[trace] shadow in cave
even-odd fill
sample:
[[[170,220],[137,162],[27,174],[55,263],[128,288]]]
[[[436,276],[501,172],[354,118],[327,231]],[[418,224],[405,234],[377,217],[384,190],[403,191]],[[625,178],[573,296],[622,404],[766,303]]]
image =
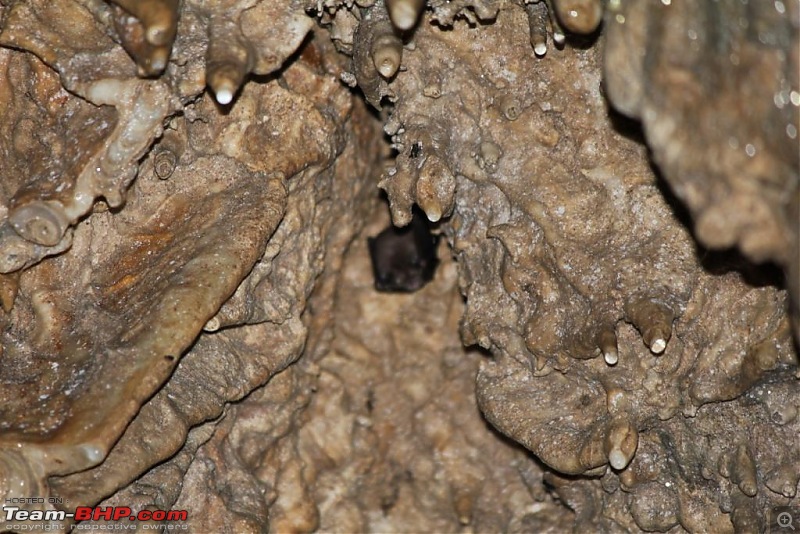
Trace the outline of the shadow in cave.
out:
[[[756,263],[748,259],[735,247],[719,250],[707,249],[695,238],[695,254],[700,264],[706,272],[712,275],[719,276],[736,271],[746,283],[754,287],[774,286],[786,290],[787,282],[783,269],[773,262]],[[655,185],[678,221],[694,236],[693,219],[687,207],[676,195],[664,177],[659,167],[653,158],[652,152],[648,144],[640,121],[625,116],[609,105],[608,114],[614,130],[624,137],[646,147],[648,151],[648,163],[656,178]]]
[[[717,250],[704,247],[695,237],[695,254],[699,263],[708,274],[719,276],[733,272],[737,272],[747,284],[756,287],[774,286],[786,290],[787,282],[783,269],[773,262],[756,263],[747,258],[735,247]],[[693,219],[688,209],[676,195],[664,178],[659,168],[653,160],[652,155],[648,148],[648,161],[657,179],[656,186],[678,221],[694,236]]]
[[[604,84],[600,84],[601,93],[606,100],[606,109],[611,125],[615,132],[625,138],[643,146],[647,146],[646,140],[643,128],[640,121],[629,117],[618,111],[609,103]]]

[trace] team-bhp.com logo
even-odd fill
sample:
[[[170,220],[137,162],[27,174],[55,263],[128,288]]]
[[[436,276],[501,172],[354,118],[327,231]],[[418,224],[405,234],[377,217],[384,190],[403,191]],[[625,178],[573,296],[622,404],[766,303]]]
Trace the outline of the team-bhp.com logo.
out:
[[[74,513],[70,513],[60,510],[30,510],[11,505],[4,505],[3,509],[5,517],[4,530],[18,531],[57,530],[58,526],[65,525],[69,520],[84,523],[70,525],[70,530],[120,530],[125,529],[140,530],[164,530],[165,524],[152,524],[148,522],[186,522],[188,518],[188,512],[184,510],[143,510],[135,512],[129,507],[120,506],[116,507],[77,507]],[[187,525],[171,525],[170,530],[179,527]],[[104,522],[115,522],[117,526],[108,525]],[[130,522],[146,522],[139,525]],[[68,527],[60,527],[64,530]]]

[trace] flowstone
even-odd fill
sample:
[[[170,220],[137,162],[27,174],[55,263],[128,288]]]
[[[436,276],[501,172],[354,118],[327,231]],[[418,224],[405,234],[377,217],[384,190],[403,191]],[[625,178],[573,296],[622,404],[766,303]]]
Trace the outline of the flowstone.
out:
[[[548,532],[578,531],[741,532],[764,530],[781,509],[800,516],[800,374],[796,347],[800,335],[800,88],[797,74],[800,1],[701,3],[647,0],[435,0],[13,1],[0,2],[0,242],[0,473],[4,498],[43,498],[31,508],[66,510],[100,503],[142,510],[188,510],[185,526],[195,532],[327,531]],[[439,270],[420,291],[404,294],[377,293],[366,244],[388,224],[407,225],[418,206],[437,235]]]

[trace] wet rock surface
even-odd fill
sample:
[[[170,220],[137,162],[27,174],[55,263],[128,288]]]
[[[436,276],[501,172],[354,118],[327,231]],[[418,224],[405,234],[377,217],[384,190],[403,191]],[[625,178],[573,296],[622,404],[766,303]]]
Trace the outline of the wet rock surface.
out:
[[[612,2],[609,13],[604,73],[611,102],[627,115],[640,119],[656,162],[673,191],[691,212],[696,237],[705,246],[717,248],[736,246],[754,262],[775,261],[786,268],[793,298],[800,301],[800,209],[800,183],[797,170],[800,153],[797,125],[800,120],[800,79],[797,37],[800,26],[800,3],[779,1],[770,3],[698,3]]]
[[[191,531],[638,531],[740,532],[764,529],[768,509],[798,504],[800,386],[797,351],[800,251],[798,30],[800,2],[705,3],[574,0],[523,3],[482,0],[147,2],[61,0],[0,2],[0,149],[1,459],[5,497],[56,497],[62,509],[100,503],[146,509],[187,509]],[[437,226],[439,268],[433,280],[415,294],[376,293],[366,240],[389,223],[377,186],[385,191],[394,225],[408,225],[414,204]]]

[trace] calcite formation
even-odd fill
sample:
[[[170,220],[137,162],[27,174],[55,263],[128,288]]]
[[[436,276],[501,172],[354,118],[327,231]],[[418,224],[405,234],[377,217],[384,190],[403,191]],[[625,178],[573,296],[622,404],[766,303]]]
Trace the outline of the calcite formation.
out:
[[[657,0],[184,0],[15,0],[0,2],[0,269],[1,339],[0,487],[6,498],[42,498],[34,507],[66,510],[99,504],[188,511],[191,531],[575,531],[746,532],[765,530],[779,508],[800,516],[800,390],[797,349],[800,338],[800,83],[798,79],[800,2],[694,2]],[[377,294],[366,245],[389,222],[405,227],[419,209],[439,236],[439,272],[416,294]]]
[[[697,239],[706,247],[721,248],[736,246],[754,262],[774,261],[786,268],[794,302],[800,301],[800,206],[800,186],[798,182],[798,122],[800,115],[800,79],[797,37],[800,15],[799,3],[778,1],[771,3],[704,3],[610,2],[604,72],[610,99],[617,108],[628,115],[640,119],[655,159],[674,192],[690,211]],[[671,27],[683,28],[681,32],[668,32]],[[694,149],[700,140],[704,149]]]

